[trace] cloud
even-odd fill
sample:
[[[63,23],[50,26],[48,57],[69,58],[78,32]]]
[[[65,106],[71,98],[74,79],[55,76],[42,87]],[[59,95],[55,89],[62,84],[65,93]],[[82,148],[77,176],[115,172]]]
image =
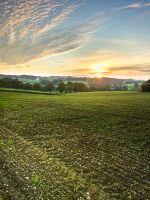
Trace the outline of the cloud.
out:
[[[131,4],[123,7],[120,9],[132,8],[136,8],[143,7],[141,3],[133,3],[135,4]]]
[[[148,69],[144,69],[138,70],[141,72],[146,73],[150,73],[150,68]]]
[[[109,17],[105,16],[106,15],[92,19],[88,19],[83,22],[73,23],[69,23],[68,19],[73,11],[81,5],[83,1],[79,0],[76,4],[77,1],[65,1],[41,0],[27,1],[19,0],[21,1],[14,0],[10,1],[6,0],[6,1],[0,3],[0,11],[2,11],[0,15],[0,41],[1,45],[0,60],[0,65],[19,65],[54,55],[65,53],[74,50],[83,46],[93,34],[97,30],[97,26],[100,22],[104,22]]]
[[[107,61],[112,59],[115,55],[116,54],[113,50],[113,52],[108,50],[91,50],[93,51],[88,54],[84,56],[82,54],[82,57],[80,57],[76,60],[76,64],[80,66],[89,67],[94,66],[100,64],[101,64],[107,60]]]
[[[75,68],[77,69],[70,69],[69,72],[81,73],[85,73],[91,70],[89,67],[89,69],[87,68],[81,68],[83,69],[79,68]]]
[[[24,65],[19,65],[15,66],[14,64],[14,67],[20,69],[27,68],[31,68],[33,66],[31,65],[27,64],[29,65],[26,64]]]
[[[35,0],[31,1],[17,0],[6,0],[0,2],[0,43],[1,47],[0,54],[0,66],[15,65],[20,66],[20,65],[51,56],[69,52],[77,49],[83,47],[96,31],[99,30],[99,25],[109,19],[113,17],[113,8],[110,13],[107,11],[101,12],[98,16],[97,14],[92,18],[87,19],[83,22],[70,22],[69,19],[72,13],[80,6],[84,3],[84,0],[73,1],[71,0],[66,1],[58,0],[57,1],[51,0]],[[86,60],[78,60],[79,64],[87,66],[97,63],[106,55],[101,56],[100,58],[93,57]],[[115,10],[132,8],[146,7],[150,6],[150,3],[145,4],[139,3],[135,4],[131,4],[123,7],[121,7]],[[114,43],[121,44],[131,43],[131,41],[120,40],[118,39],[114,40],[110,39],[103,39],[103,40]]]
[[[26,68],[31,68],[31,65],[25,65]]]
[[[110,72],[108,73],[114,73],[118,72],[119,73],[123,73],[121,74],[126,73],[131,74],[133,71],[135,75],[137,72],[139,75],[139,72],[146,73],[150,72],[150,69],[146,67],[150,65],[149,64],[145,64],[147,63],[143,64],[139,64],[126,66],[112,67],[106,69]],[[105,73],[104,71],[103,74]]]
[[[142,8],[149,7],[150,6],[150,2],[148,3],[143,4],[142,2],[138,2],[138,3],[129,4],[129,5],[117,8],[115,9],[118,10],[131,8]]]
[[[133,41],[120,39],[104,38],[99,38],[97,39],[105,42],[107,42],[117,44],[136,44],[138,43]]]
[[[19,69],[24,67],[21,66],[17,66],[14,68],[18,68]]]

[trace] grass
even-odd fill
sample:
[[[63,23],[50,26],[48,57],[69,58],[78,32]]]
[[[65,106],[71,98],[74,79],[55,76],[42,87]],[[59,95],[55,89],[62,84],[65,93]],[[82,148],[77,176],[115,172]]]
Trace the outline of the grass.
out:
[[[70,82],[77,83],[83,83],[88,86],[89,85],[87,81],[72,81]],[[64,81],[64,82],[66,85],[68,81]]]
[[[0,88],[0,91],[13,92],[22,93],[26,93],[41,94],[50,95],[59,94],[59,92],[57,91],[52,91],[51,93],[49,92],[36,91],[32,90],[16,89],[10,88]]]
[[[150,93],[134,92],[113,92],[115,91],[105,92],[75,93],[59,95],[45,95],[41,94],[0,91],[0,157],[1,169],[0,180],[0,199],[62,199],[66,200],[75,199],[90,199],[94,200],[109,199],[150,199],[150,161],[149,157],[150,153]]]
[[[132,90],[137,91],[135,90],[140,91],[141,89],[140,85],[143,83],[139,83],[139,87],[134,87],[134,83],[130,84],[127,84],[127,86],[128,90]]]

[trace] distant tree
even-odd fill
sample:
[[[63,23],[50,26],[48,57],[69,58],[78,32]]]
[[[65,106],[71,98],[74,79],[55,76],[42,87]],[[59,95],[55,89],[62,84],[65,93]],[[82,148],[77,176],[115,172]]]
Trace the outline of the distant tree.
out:
[[[121,91],[127,91],[128,90],[127,85],[122,85],[120,88]]]
[[[9,82],[9,87],[11,88],[20,89],[24,89],[24,83],[22,81],[18,81],[18,79],[11,79]]]
[[[76,82],[74,83],[73,84],[73,88],[72,89],[75,93],[78,92],[78,83]]]
[[[121,88],[121,86],[119,85],[115,85],[114,88],[115,91],[119,91]]]
[[[42,79],[44,80],[40,81],[40,84],[45,85],[46,85],[50,82],[48,80]]]
[[[92,91],[97,91],[97,87],[95,86],[90,86],[89,90]]]
[[[3,80],[7,81],[7,82],[13,79],[9,77],[4,77]]]
[[[150,79],[141,85],[142,91],[143,92],[150,92]]]
[[[22,81],[18,81],[17,84],[17,89],[24,89],[24,83]]]
[[[98,91],[109,91],[110,89],[110,85],[106,84],[108,85],[102,85],[98,86]]]
[[[42,88],[41,84],[39,83],[34,83],[33,88],[33,90],[40,91]]]
[[[88,92],[89,90],[87,86],[83,83],[81,82],[82,83],[78,83],[78,91],[81,92]]]
[[[134,87],[139,87],[139,86],[138,82],[135,82],[134,85]]]
[[[58,85],[58,81],[60,80],[57,79],[55,79],[52,81],[54,85]]]
[[[24,85],[24,89],[27,90],[32,90],[32,84],[28,83],[25,83]]]
[[[65,83],[61,80],[58,81],[58,86],[57,90],[58,90],[62,93],[65,89],[66,91],[66,88]]]
[[[42,87],[41,91],[44,92],[46,91],[46,86],[45,85],[43,86]]]
[[[10,88],[14,88],[17,89],[17,81],[19,81],[15,79],[11,79],[9,82]]]
[[[4,79],[0,79],[0,87],[6,87],[6,81]]]
[[[51,82],[49,82],[46,86],[46,90],[50,92],[51,94],[51,91],[55,89],[55,87],[53,83]]]
[[[69,81],[68,81],[66,85],[66,90],[70,92],[71,94],[73,87],[73,82]]]

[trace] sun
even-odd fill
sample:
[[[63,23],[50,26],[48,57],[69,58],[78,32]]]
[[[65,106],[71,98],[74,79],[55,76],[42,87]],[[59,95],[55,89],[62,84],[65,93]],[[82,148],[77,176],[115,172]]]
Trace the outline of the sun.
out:
[[[109,71],[104,68],[108,65],[104,64],[102,64],[100,65],[91,66],[91,70],[94,72],[96,73],[94,74],[98,73],[96,74],[107,72]]]

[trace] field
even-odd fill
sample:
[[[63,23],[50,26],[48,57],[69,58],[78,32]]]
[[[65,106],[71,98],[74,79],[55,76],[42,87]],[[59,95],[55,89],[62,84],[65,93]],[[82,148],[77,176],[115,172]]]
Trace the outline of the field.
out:
[[[104,92],[77,93],[58,95],[50,95],[27,93],[23,93],[0,91],[0,173],[0,200],[9,199],[36,199],[79,200],[83,199],[92,200],[98,200],[119,199],[146,200],[150,199],[150,93],[134,92],[129,91],[125,92],[114,92],[116,91]]]
[[[88,86],[89,85],[87,81],[72,81],[70,82],[77,83],[83,83]],[[64,81],[64,82],[66,85],[68,81]]]
[[[140,91],[141,89],[140,85],[143,83],[138,83],[139,85],[139,87],[134,87],[134,83],[130,83],[132,84],[127,84],[128,91],[129,90],[133,90],[137,91],[135,90]]]

